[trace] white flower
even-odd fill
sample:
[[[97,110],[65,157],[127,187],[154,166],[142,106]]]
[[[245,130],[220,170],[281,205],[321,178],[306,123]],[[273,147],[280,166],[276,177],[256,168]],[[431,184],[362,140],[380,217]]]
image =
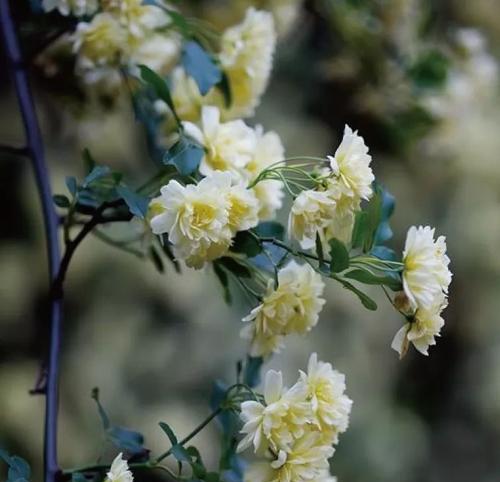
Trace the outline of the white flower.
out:
[[[329,468],[328,459],[333,455],[334,451],[333,447],[322,444],[318,433],[310,433],[296,441],[289,453],[279,452],[277,460],[270,462],[257,462],[252,464],[245,470],[244,482],[291,482],[324,481]]]
[[[190,122],[183,122],[185,133],[204,146],[206,151],[199,168],[200,173],[207,175],[217,171],[230,171],[237,175],[241,175],[243,169],[252,159],[256,144],[255,132],[241,120],[226,122],[220,122],[220,112],[218,108],[213,106],[203,106],[201,117],[201,129],[196,125]]]
[[[446,307],[446,300],[442,294],[441,297],[431,309],[418,308],[414,316],[414,320],[410,323],[406,323],[396,334],[391,345],[394,350],[398,352],[401,359],[406,353],[411,342],[421,354],[428,356],[428,347],[436,344],[435,337],[440,336],[440,331],[444,324],[444,320],[441,315],[442,310]]]
[[[176,256],[184,260],[188,266],[199,268],[206,262],[222,256],[230,246],[232,233],[229,224],[229,202],[226,195],[227,186],[231,184],[230,173],[218,173],[202,180],[199,184],[184,186],[173,180],[161,189],[161,196],[151,202],[150,224],[154,234],[168,233],[168,237],[173,246]]]
[[[346,430],[352,402],[344,393],[345,389],[344,376],[333,369],[329,363],[318,362],[315,353],[310,357],[307,374],[300,372],[300,377],[296,384],[286,391],[283,387],[282,373],[271,370],[265,376],[264,401],[246,401],[242,403],[240,416],[244,423],[241,433],[245,435],[236,449],[240,451],[252,446],[256,454],[268,458],[266,462],[251,464],[246,471],[244,480],[250,482],[305,482],[309,481],[328,482],[336,482],[330,474],[328,460],[334,453],[333,443],[337,443],[337,435]]]
[[[98,7],[98,0],[43,0],[42,5],[43,9],[47,12],[57,9],[61,15],[65,15],[66,16],[71,14],[77,16],[91,15],[97,11]]]
[[[343,192],[349,196],[364,199],[368,199],[372,193],[372,189],[371,185],[374,179],[373,173],[370,167],[371,157],[368,153],[368,148],[365,144],[363,138],[346,124],[343,138],[333,157],[329,155],[331,170],[337,178]]]
[[[238,445],[238,451],[242,451],[252,445],[255,453],[264,453],[268,447],[275,453],[282,451],[288,452],[296,439],[303,437],[310,419],[310,411],[306,399],[305,387],[298,384],[288,390],[284,390],[283,386],[282,373],[270,370],[266,373],[264,391],[264,403],[253,401],[246,401],[241,404],[241,412],[240,416],[244,424],[241,431],[245,436]]]
[[[278,349],[281,344],[281,337],[290,334],[304,334],[311,330],[318,322],[319,314],[325,302],[322,297],[324,285],[320,275],[313,270],[308,264],[300,265],[293,261],[278,273],[278,287],[274,289],[273,282],[269,284],[267,293],[260,305],[253,309],[249,315],[242,320],[253,323],[249,327],[245,327],[242,331],[242,337],[252,336],[250,350],[251,356],[265,356]]]
[[[273,164],[284,160],[284,147],[278,134],[273,131],[264,132],[262,126],[258,125],[255,129],[256,139],[256,144],[252,159],[244,168],[250,182],[254,180],[261,171]],[[252,188],[260,204],[258,217],[262,221],[273,219],[277,211],[281,208],[284,195],[283,190],[283,182],[276,180],[263,180]]]
[[[169,17],[159,6],[143,4],[143,0],[103,0],[103,6],[104,10],[113,14],[126,29],[131,36],[137,38],[141,38],[156,29],[166,26],[169,22]]]
[[[178,37],[170,36],[163,34],[152,34],[139,43],[133,51],[131,55],[130,62],[132,66],[142,64],[147,66],[156,72],[165,73],[169,71],[177,61],[180,51],[180,43]]]
[[[336,435],[345,432],[348,426],[352,402],[345,393],[345,376],[339,372],[333,369],[331,364],[319,361],[316,353],[312,353],[309,359],[307,373],[300,372],[300,383],[306,387],[307,399],[311,404],[311,408],[317,423],[321,430],[332,429],[334,437],[333,441],[336,442]]]
[[[172,82],[172,97],[178,116],[183,120],[197,122],[200,116],[201,106],[206,105],[217,106],[220,110],[222,119],[226,120],[237,119],[252,116],[269,81],[276,41],[272,15],[268,12],[260,11],[251,8],[247,10],[243,22],[230,28],[223,33],[220,44],[221,48],[217,56],[223,69],[229,80],[232,100],[230,108],[226,106],[224,97],[220,90],[214,87],[204,97],[200,93],[195,81],[186,75],[185,71],[181,68],[174,70]]]
[[[251,116],[267,86],[271,71],[276,41],[273,19],[270,13],[249,8],[242,23],[230,28],[223,33],[221,40],[221,49],[219,56],[221,64],[229,79],[232,95],[232,105],[223,111],[224,118],[230,119]]]
[[[334,212],[326,229],[325,234],[325,240],[336,238],[347,244],[351,241],[355,220],[355,215],[360,209],[360,199],[346,195],[336,182],[330,182],[327,191],[331,199],[335,201],[335,205]]]
[[[122,458],[122,453],[120,453],[114,460],[107,475],[106,482],[133,482],[133,476],[129,469],[127,461]]]
[[[266,374],[264,389],[264,400],[265,404],[251,400],[242,403],[240,416],[244,424],[240,432],[246,435],[240,442],[237,449],[240,452],[253,445],[255,452],[260,452],[264,448],[269,447],[269,439],[272,439],[272,429],[280,429],[282,422],[282,418],[286,415],[288,408],[286,402],[282,398],[283,387],[282,374],[273,370],[269,370]],[[280,440],[276,440],[280,444]],[[275,442],[272,446],[276,446]]]
[[[199,120],[201,113],[201,109],[205,102],[205,98],[201,96],[197,85],[194,79],[188,75],[182,67],[177,67],[172,71],[171,82],[171,89],[172,99],[176,112],[180,119],[187,121],[196,122]]]
[[[240,182],[227,188],[227,198],[229,202],[229,212],[228,223],[233,232],[243,231],[257,226],[259,219],[258,215],[259,209],[259,202],[253,191],[247,189],[245,184]]]
[[[78,68],[89,69],[101,66],[116,65],[120,63],[127,48],[127,39],[126,32],[115,18],[108,13],[100,13],[94,17],[90,23],[80,22],[77,26],[74,36],[74,42],[73,49],[78,55]]]
[[[317,235],[322,241],[324,238],[324,230],[331,224],[331,220],[335,215],[336,202],[330,197],[327,191],[303,190],[294,201],[290,211],[288,227],[290,236],[298,241],[303,249],[310,249],[315,246]]]
[[[450,261],[446,253],[446,246],[445,237],[441,236],[434,241],[434,229],[429,227],[412,227],[408,230],[403,257],[404,266],[403,275],[403,287],[413,309],[422,308],[430,310],[440,301],[443,293],[447,294],[452,275],[448,267]]]

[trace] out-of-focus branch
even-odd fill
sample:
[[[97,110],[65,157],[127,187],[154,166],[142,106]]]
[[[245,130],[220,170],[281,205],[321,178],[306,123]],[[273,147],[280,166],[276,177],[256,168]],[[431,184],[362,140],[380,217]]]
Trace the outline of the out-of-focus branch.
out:
[[[58,218],[53,205],[52,196],[47,166],[45,160],[43,144],[34,104],[13,19],[8,0],[0,0],[0,27],[9,70],[16,90],[18,103],[22,118],[26,137],[26,148],[25,153],[31,160],[41,201],[45,227],[45,233],[48,255],[50,285],[56,277],[59,269],[60,259],[58,232]],[[60,345],[62,313],[62,299],[51,297],[50,304],[50,337],[47,370],[47,383],[45,388],[46,402],[44,445],[44,482],[55,482],[60,471],[58,466],[57,449],[58,393]]]

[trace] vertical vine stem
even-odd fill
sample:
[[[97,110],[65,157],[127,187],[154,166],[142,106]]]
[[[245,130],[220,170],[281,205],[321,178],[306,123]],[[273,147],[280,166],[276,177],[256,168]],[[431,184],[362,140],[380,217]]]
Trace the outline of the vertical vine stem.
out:
[[[44,154],[43,143],[21,50],[8,0],[0,0],[0,25],[6,57],[17,95],[17,99],[23,122],[26,138],[26,153],[31,160],[41,201],[44,220],[48,257],[49,273],[51,286],[59,271],[60,257],[58,234],[58,218],[54,208],[48,172]],[[47,370],[47,380],[44,392],[46,396],[45,427],[44,438],[44,482],[55,482],[59,472],[57,453],[58,384],[59,380],[59,366],[62,311],[62,299],[58,296],[50,296],[50,337]]]

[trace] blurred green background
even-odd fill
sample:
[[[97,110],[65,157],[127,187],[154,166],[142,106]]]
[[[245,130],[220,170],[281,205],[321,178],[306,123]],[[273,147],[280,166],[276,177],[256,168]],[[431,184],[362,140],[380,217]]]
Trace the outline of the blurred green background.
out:
[[[223,27],[238,21],[248,3],[272,10],[282,22],[273,79],[254,120],[281,134],[288,156],[333,154],[345,123],[361,132],[372,152],[376,177],[397,197],[392,247],[401,251],[409,224],[430,224],[447,237],[454,276],[442,336],[427,358],[413,351],[401,362],[389,344],[402,322],[377,290],[372,293],[380,307],[374,314],[366,311],[351,294],[332,282],[327,285],[327,303],[316,328],[307,337],[288,341],[286,349],[265,367],[279,367],[290,385],[313,350],[347,375],[348,394],[354,401],[350,427],[332,460],[332,471],[342,482],[500,481],[500,325],[498,321],[500,258],[500,111],[497,64],[500,41],[500,0],[444,1],[391,0],[273,1],[217,1],[187,2],[185,8]],[[103,448],[100,424],[90,392],[97,385],[112,421],[144,432],[147,447],[160,452],[166,443],[157,423],[165,420],[180,434],[186,434],[208,414],[208,400],[214,379],[233,380],[236,360],[245,355],[245,343],[239,338],[240,320],[251,309],[243,297],[226,306],[211,269],[176,274],[169,264],[164,274],[157,273],[152,265],[88,238],[76,255],[67,280],[62,363],[59,448],[62,466],[78,466],[97,459]],[[38,475],[41,467],[44,398],[29,395],[47,347],[48,325],[42,314],[47,277],[41,213],[30,165],[26,160],[3,155],[0,163],[2,220],[0,254],[0,444],[29,460]],[[31,70],[54,191],[63,193],[65,175],[82,176],[81,150],[88,146],[99,161],[127,172],[131,179],[143,179],[153,170],[142,130],[135,122],[125,94],[111,106],[88,101],[76,107],[63,85],[49,82],[39,67]],[[2,51],[0,55],[0,143],[22,144],[23,134]],[[195,440],[209,463],[217,459],[217,427],[213,424]]]

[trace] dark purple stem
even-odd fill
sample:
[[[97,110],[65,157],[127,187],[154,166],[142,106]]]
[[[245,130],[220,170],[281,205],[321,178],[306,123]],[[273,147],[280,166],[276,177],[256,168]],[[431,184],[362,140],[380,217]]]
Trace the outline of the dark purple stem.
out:
[[[43,144],[37,119],[33,100],[8,0],[0,0],[0,25],[5,47],[6,56],[17,94],[17,98],[23,121],[26,138],[26,152],[32,162],[42,206],[45,228],[49,264],[50,286],[56,277],[59,269],[60,257],[58,234],[58,218],[54,208],[47,166],[45,162]],[[60,335],[62,312],[62,299],[58,297],[51,297],[50,304],[50,340],[47,370],[46,403],[44,446],[45,482],[55,482],[59,469],[57,458],[57,429]]]

